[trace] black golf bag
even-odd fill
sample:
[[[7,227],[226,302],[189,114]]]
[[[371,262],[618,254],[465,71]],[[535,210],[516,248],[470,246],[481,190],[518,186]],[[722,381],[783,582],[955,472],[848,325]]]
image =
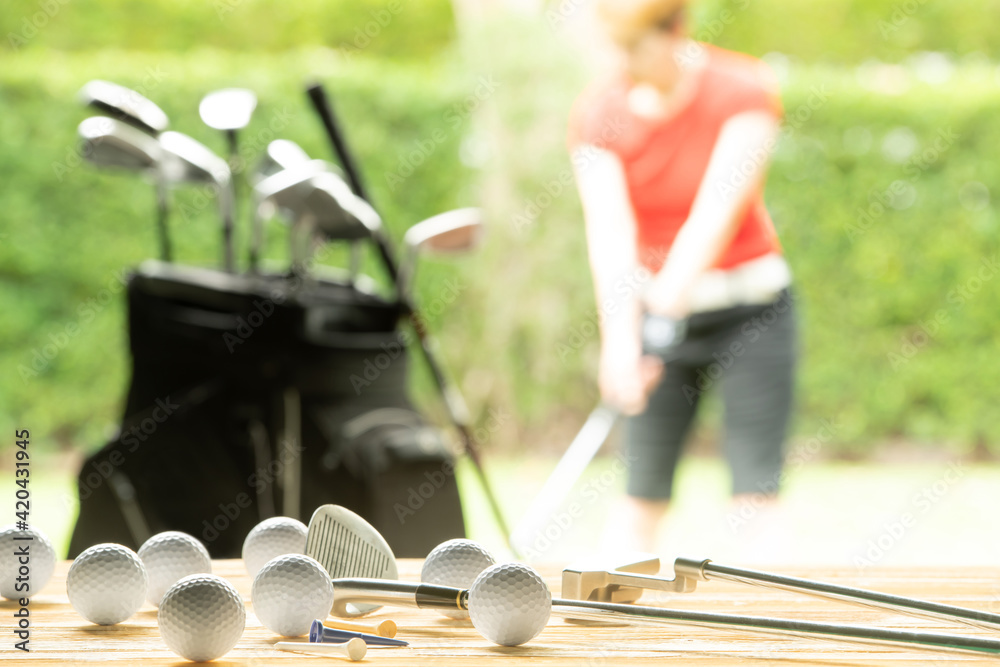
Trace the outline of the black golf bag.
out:
[[[149,536],[164,530],[181,530],[200,538],[215,558],[239,557],[244,537],[257,522],[274,515],[290,515],[307,522],[314,508],[325,503],[341,504],[364,516],[386,538],[398,557],[422,557],[443,540],[464,535],[463,517],[451,456],[440,435],[415,413],[406,395],[408,356],[399,331],[401,306],[345,282],[231,274],[147,261],[131,278],[127,289],[133,374],[119,435],[85,462],[79,476],[80,514],[70,543],[70,558],[97,542],[115,542],[136,548]]]

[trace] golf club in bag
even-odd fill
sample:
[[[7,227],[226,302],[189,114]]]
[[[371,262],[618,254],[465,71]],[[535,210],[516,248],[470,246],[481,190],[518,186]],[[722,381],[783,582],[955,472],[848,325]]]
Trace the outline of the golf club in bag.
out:
[[[387,297],[368,287],[373,281],[259,271],[236,273],[148,260],[130,275],[127,292],[132,377],[118,434],[85,461],[78,478],[80,513],[71,541],[69,557],[98,542],[114,542],[137,548],[147,537],[164,530],[181,530],[200,538],[215,558],[238,557],[246,534],[261,520],[278,514],[305,519],[319,504],[336,503],[360,514],[379,530],[399,557],[422,556],[444,540],[464,536],[463,512],[454,473],[454,459],[440,434],[415,411],[407,395],[409,356],[398,326],[414,311],[404,290]],[[408,235],[408,275],[412,275],[412,257],[419,247],[443,251],[467,248],[480,225],[479,215],[469,216],[465,209],[417,224]],[[379,226],[372,233],[382,255],[394,257]],[[313,188],[311,196],[325,204],[333,188]],[[358,212],[363,208],[343,200],[343,211]],[[328,227],[322,230],[325,242],[335,242]]]

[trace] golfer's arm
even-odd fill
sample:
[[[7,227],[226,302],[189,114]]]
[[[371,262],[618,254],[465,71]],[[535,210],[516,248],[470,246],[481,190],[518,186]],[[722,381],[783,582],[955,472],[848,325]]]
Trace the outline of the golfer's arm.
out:
[[[688,217],[678,234],[662,268],[654,279],[646,296],[647,305],[651,311],[674,317],[684,317],[687,312],[687,297],[701,273],[710,268],[728,246],[745,212],[762,185],[779,131],[778,120],[768,112],[754,111],[736,115],[723,125],[715,145],[705,174]]]
[[[636,222],[629,195],[623,165],[614,153],[591,146],[583,146],[574,151],[573,161],[577,183],[584,211],[589,254],[602,333],[606,342],[610,340],[623,352],[639,352],[639,329],[640,303],[636,275],[638,267],[636,244]]]

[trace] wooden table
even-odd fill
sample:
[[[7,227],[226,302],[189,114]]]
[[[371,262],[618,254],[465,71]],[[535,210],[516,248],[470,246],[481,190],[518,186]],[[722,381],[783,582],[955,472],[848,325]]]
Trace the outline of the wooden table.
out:
[[[469,624],[450,620],[426,610],[383,609],[370,618],[393,618],[399,625],[398,637],[412,642],[410,648],[370,648],[365,663],[384,665],[584,665],[591,667],[619,664],[734,665],[765,666],[799,664],[850,665],[1000,665],[1000,659],[809,640],[677,626],[579,626],[555,617],[534,641],[519,647],[498,647],[481,638]],[[4,600],[0,607],[0,658],[4,667],[21,663],[63,665],[93,663],[157,665],[190,664],[170,652],[158,637],[155,608],[147,604],[124,624],[105,627],[90,624],[73,611],[64,592],[68,561],[59,564],[49,585],[31,601],[31,654],[14,650],[11,617],[15,604]],[[694,593],[669,598],[671,607],[738,614],[792,617],[809,620],[989,636],[988,632],[926,621],[797,595],[720,582],[706,582]],[[897,569],[874,572],[862,577],[852,570],[780,568],[781,573],[824,580],[991,611],[1000,611],[1000,582],[997,569],[963,569],[954,573],[931,569]],[[240,560],[215,561],[214,571],[234,583],[247,602],[247,627],[241,640],[230,653],[212,665],[311,665],[350,664],[343,660],[280,652],[270,646],[280,639],[261,626],[254,615],[249,601],[251,582]],[[402,560],[401,579],[418,580],[420,561]],[[539,567],[555,593],[559,591],[560,566]],[[652,598],[665,605],[668,599],[654,592]]]

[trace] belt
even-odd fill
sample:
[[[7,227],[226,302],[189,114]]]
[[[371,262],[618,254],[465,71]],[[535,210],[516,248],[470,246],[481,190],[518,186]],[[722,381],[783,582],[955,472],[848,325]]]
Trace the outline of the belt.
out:
[[[782,290],[791,285],[791,273],[786,261],[781,255],[772,253],[748,261],[727,270],[714,269],[704,272],[693,286],[688,302],[690,312],[702,312],[722,309],[742,305],[766,304],[772,302]]]

